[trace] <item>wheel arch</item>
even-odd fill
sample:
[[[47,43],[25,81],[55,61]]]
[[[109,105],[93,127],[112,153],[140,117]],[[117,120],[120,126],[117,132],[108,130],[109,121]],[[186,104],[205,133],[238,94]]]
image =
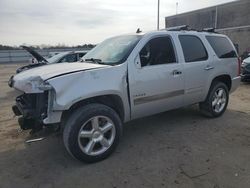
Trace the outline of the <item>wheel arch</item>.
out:
[[[225,111],[228,104],[228,103],[229,92],[231,89],[232,83],[231,77],[228,75],[221,75],[214,78],[211,83],[205,100],[199,103],[200,111],[201,109],[202,114],[208,117],[218,117],[222,115]],[[227,96],[226,100],[225,105],[221,111],[217,112],[213,109],[212,104],[214,95],[214,91],[215,93],[219,87],[220,88],[222,86],[227,87],[228,89],[228,91],[225,91]],[[217,100],[216,104],[218,102]]]
[[[230,91],[232,86],[232,81],[231,76],[227,74],[222,74],[224,75],[220,75],[214,78],[211,83],[210,85],[210,89],[211,87],[213,84],[213,83],[217,82],[221,82],[225,84],[228,88],[228,91]]]
[[[102,104],[108,106],[117,112],[122,122],[124,122],[125,116],[125,112],[124,105],[122,99],[119,95],[111,94],[107,94],[109,95],[102,95],[89,98],[78,101],[72,105],[70,107],[68,110],[63,111],[61,118],[62,125],[63,123],[64,125],[66,120],[73,111],[87,104],[96,103]]]
[[[228,86],[228,91],[230,92],[232,85],[232,83],[231,76],[227,74],[223,74],[216,76],[211,80],[210,85],[209,84],[206,90],[206,93],[204,97],[206,97],[202,100],[206,100],[207,96],[208,98],[209,92],[211,89],[211,88],[215,82],[221,82],[225,84],[226,84],[227,88]]]

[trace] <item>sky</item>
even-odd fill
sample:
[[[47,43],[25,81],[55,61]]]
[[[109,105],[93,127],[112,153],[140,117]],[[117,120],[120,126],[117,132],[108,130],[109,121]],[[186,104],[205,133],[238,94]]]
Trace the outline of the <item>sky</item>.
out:
[[[53,45],[61,44],[70,45],[76,45],[88,43],[96,44],[109,37],[126,33],[133,33],[139,28],[143,31],[156,30],[157,12],[157,0],[0,0],[0,44],[9,45],[19,45],[23,44],[34,45],[42,45],[40,44]],[[160,28],[165,28],[164,17],[176,14],[176,2],[178,2],[178,13],[182,13],[219,4],[234,1],[232,0],[160,0]]]

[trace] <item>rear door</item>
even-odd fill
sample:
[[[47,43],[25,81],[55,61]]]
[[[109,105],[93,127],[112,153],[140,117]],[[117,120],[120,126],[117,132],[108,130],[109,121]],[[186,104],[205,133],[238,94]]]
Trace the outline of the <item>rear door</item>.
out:
[[[183,69],[182,64],[178,63],[178,61],[173,43],[173,41],[171,37],[167,35],[161,36],[155,36],[143,42],[135,59],[135,62],[129,63],[129,80],[130,86],[129,90],[130,94],[131,112],[132,119],[165,111],[171,109],[180,107],[183,103],[184,89],[184,78],[182,73]]]
[[[185,34],[186,35],[181,34],[178,38],[182,49],[183,54],[183,58],[181,60],[184,64],[185,89],[184,104],[187,105],[195,103],[202,101],[204,97],[206,94],[205,90],[206,88],[207,79],[208,79],[211,72],[214,68],[211,64],[209,60],[209,58],[207,50],[204,45],[203,40],[205,40],[195,35]]]

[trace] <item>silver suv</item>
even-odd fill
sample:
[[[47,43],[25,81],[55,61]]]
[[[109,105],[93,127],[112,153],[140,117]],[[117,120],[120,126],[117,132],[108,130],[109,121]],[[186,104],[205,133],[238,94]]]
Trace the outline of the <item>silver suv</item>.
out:
[[[198,103],[203,114],[209,117],[220,117],[228,107],[229,93],[235,91],[240,82],[240,64],[233,44],[227,36],[211,32],[203,32],[173,29],[166,30],[124,35],[108,39],[98,45],[83,57],[84,62],[70,64],[64,63],[44,66],[25,71],[16,75],[9,81],[9,85],[19,91],[19,95],[13,108],[14,113],[19,116],[19,123],[22,129],[31,129],[37,131],[44,127],[59,125],[63,133],[64,144],[69,153],[77,159],[87,162],[96,162],[108,157],[116,148],[122,133],[123,123],[138,118],[181,107]]]

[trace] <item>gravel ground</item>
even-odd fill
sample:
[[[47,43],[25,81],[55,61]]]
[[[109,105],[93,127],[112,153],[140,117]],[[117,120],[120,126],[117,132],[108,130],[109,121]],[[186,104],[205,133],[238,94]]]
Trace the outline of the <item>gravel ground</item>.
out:
[[[196,105],[164,113],[133,121],[125,125],[123,137],[115,153],[107,159],[101,162],[93,164],[85,164],[71,158],[64,148],[61,134],[53,134],[47,137],[42,141],[29,144],[24,142],[30,137],[28,131],[20,131],[15,117],[11,111],[11,106],[14,100],[14,91],[6,85],[8,80],[18,66],[13,64],[9,65],[0,65],[0,188],[27,188],[78,187],[106,187],[110,188],[121,187],[166,187],[173,188],[177,187],[192,188],[249,188],[250,180],[250,84],[242,84],[238,90],[230,96],[230,101],[228,109],[222,117],[215,119],[209,119],[201,116]]]

